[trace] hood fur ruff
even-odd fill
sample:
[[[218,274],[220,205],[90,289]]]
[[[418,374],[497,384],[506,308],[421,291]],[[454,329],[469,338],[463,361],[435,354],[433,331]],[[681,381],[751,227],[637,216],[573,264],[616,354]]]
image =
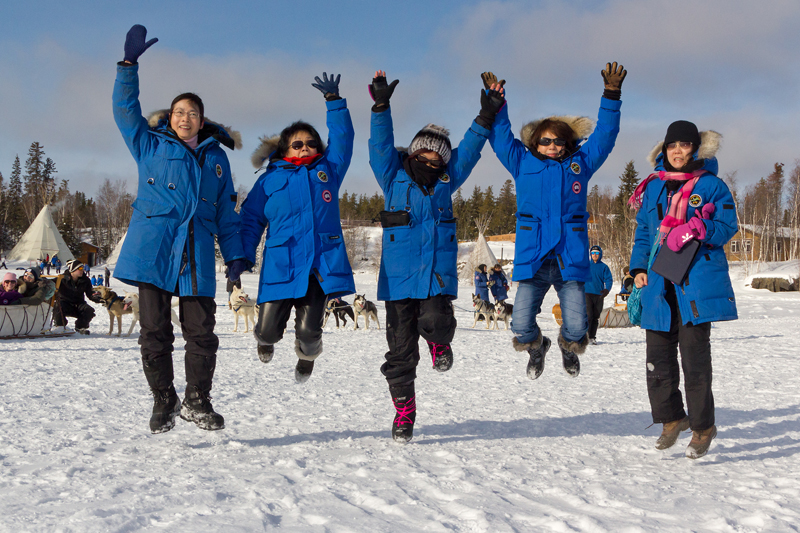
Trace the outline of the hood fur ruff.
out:
[[[543,121],[547,119],[562,121],[569,125],[575,133],[573,140],[576,146],[584,139],[588,138],[594,129],[595,125],[595,121],[588,117],[576,116],[551,116],[532,121],[523,126],[520,132],[520,139],[526,147],[533,151],[535,150],[530,144],[532,135],[538,125]]]
[[[204,123],[207,125],[211,124],[222,129],[230,136],[234,143],[234,149],[241,149],[243,148],[241,133],[221,123],[210,120],[208,117],[204,117]],[[150,128],[154,128],[162,121],[168,121],[169,109],[162,109],[152,112],[148,117],[148,124]]]
[[[714,157],[721,146],[722,135],[716,131],[710,130],[700,132],[701,143],[697,153],[697,159],[706,159]],[[658,155],[662,153],[664,143],[661,141],[656,144],[648,155],[647,160],[651,167],[655,168]]]
[[[253,153],[251,157],[251,162],[254,168],[258,169],[262,168],[269,157],[274,153],[278,146],[280,138],[279,134],[269,136],[265,135],[259,138],[260,143],[256,150]],[[321,154],[325,152],[326,146],[324,142],[318,151]]]

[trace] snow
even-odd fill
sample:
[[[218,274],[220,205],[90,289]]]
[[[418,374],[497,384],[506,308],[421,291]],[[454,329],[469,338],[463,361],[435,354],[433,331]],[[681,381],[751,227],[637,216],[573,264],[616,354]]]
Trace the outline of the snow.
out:
[[[543,376],[534,382],[525,377],[526,357],[512,351],[510,330],[471,329],[470,286],[463,285],[455,305],[459,325],[454,342],[455,366],[444,375],[431,370],[429,357],[423,352],[417,380],[417,420],[413,442],[403,445],[391,441],[392,404],[379,368],[387,348],[383,329],[336,330],[332,319],[324,332],[324,352],[307,384],[294,382],[293,320],[269,365],[259,362],[252,334],[235,333],[220,274],[217,323],[220,346],[213,392],[214,407],[226,417],[226,429],[209,433],[181,420],[168,434],[152,435],[147,428],[152,401],[143,376],[136,337],[108,337],[109,316],[100,306],[89,337],[0,341],[5,366],[0,381],[0,531],[231,531],[276,530],[312,532],[411,531],[511,532],[516,531],[797,531],[800,520],[800,346],[796,339],[800,304],[799,293],[774,293],[746,288],[742,274],[734,281],[740,320],[714,324],[712,335],[718,436],[707,457],[692,461],[683,456],[689,433],[668,451],[654,450],[661,425],[652,426],[645,386],[644,332],[635,328],[599,330],[598,341],[582,358],[582,374],[573,380],[561,369],[555,346],[551,348]],[[375,301],[375,274],[371,270],[356,274],[358,291]],[[540,321],[546,334],[555,339],[558,327],[548,312],[557,299],[549,292]],[[175,387],[183,394],[182,338],[177,334]],[[244,290],[255,295],[258,275],[244,274]],[[383,303],[377,302],[382,326],[386,324]]]
[[[745,285],[751,285],[753,279],[760,278],[777,278],[784,279],[791,283],[800,276],[800,260],[797,259],[783,262],[762,263],[760,271],[756,274],[747,277],[745,281]]]

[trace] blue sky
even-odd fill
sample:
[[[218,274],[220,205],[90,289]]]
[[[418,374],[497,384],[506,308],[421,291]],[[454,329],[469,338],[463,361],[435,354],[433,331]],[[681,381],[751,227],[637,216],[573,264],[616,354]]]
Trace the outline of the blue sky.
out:
[[[376,68],[401,81],[392,100],[396,144],[406,146],[417,130],[431,121],[449,128],[455,145],[479,110],[480,72],[491,69],[506,80],[510,115],[515,132],[527,121],[554,114],[596,115],[603,88],[600,72],[607,61],[620,61],[630,73],[623,86],[622,128],[614,151],[592,182],[615,188],[626,161],[633,160],[643,177],[648,171],[645,157],[673,120],[686,119],[724,134],[723,148],[718,155],[721,175],[735,171],[741,188],[768,174],[776,161],[791,167],[800,155],[797,87],[800,75],[800,2],[779,0],[760,3],[736,0],[684,1],[617,0],[613,1],[413,1],[389,3],[360,1],[319,2],[298,0],[294,2],[17,2],[4,6],[0,31],[0,170],[7,179],[15,154],[23,161],[31,141],[40,141],[71,189],[93,195],[104,178],[127,181],[131,193],[136,190],[136,168],[112,120],[111,99],[116,64],[122,57],[125,34],[132,24],[142,23],[159,42],[140,59],[142,106],[145,112],[165,107],[177,93],[194,90],[205,99],[207,116],[242,132],[245,148],[229,155],[237,182],[249,188],[257,179],[249,159],[261,135],[276,133],[296,119],[308,120],[326,135],[323,97],[309,84],[324,71],[342,73],[341,94],[347,98],[356,130],[356,149],[343,189],[368,195],[379,190],[367,164],[370,101],[366,88]],[[468,195],[474,185],[499,187],[509,176],[488,146],[465,188]]]

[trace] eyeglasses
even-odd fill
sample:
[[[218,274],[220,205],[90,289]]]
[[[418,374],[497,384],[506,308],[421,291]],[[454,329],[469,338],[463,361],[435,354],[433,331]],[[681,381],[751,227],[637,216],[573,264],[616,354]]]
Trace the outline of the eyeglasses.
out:
[[[440,168],[444,166],[443,160],[438,158],[432,159],[427,158],[421,155],[417,155],[416,158],[419,162],[427,165],[433,168]]]
[[[319,143],[314,139],[306,141],[295,141],[290,144],[290,147],[295,150],[301,150],[304,145],[311,149],[315,149],[319,148]]]
[[[678,146],[683,149],[687,149],[692,147],[694,143],[690,142],[683,141],[679,142],[672,142],[667,144],[667,150],[672,150],[676,148]]]
[[[176,110],[172,112],[172,115],[177,118],[182,118],[187,115],[190,119],[194,120],[199,118],[199,113],[194,111],[186,112],[182,110]]]
[[[538,145],[544,146],[548,146],[552,143],[559,147],[562,147],[566,145],[566,141],[558,138],[554,139],[543,137],[537,140]]]

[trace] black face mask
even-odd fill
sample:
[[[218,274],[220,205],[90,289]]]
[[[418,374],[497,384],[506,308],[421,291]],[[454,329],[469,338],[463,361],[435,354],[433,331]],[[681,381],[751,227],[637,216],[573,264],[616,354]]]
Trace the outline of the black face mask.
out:
[[[433,168],[419,161],[415,158],[407,157],[404,162],[404,167],[409,176],[419,185],[425,187],[430,187],[435,185],[444,172],[444,167],[440,168]]]

